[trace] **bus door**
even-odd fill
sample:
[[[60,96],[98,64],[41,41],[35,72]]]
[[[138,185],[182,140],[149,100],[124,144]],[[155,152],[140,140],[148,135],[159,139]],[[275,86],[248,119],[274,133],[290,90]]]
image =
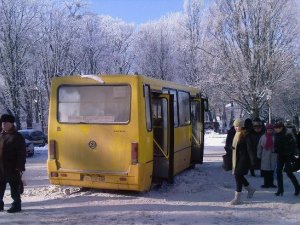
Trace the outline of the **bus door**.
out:
[[[155,181],[163,179],[167,179],[169,183],[173,183],[174,169],[174,121],[173,95],[165,94],[159,94],[152,97],[152,107],[153,129],[154,154],[153,161],[153,180]]]
[[[204,143],[204,125],[203,123],[204,119],[204,115],[203,104],[202,99],[198,98],[193,98],[191,102],[191,114],[192,134],[192,145],[191,150],[192,148],[191,157],[191,163],[194,164],[199,163],[203,163]]]

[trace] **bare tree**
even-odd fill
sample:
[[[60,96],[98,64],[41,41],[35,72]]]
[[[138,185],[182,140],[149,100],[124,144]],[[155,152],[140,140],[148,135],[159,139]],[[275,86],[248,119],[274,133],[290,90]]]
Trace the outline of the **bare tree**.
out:
[[[49,1],[38,1],[39,7],[37,19],[38,23],[33,33],[37,38],[30,53],[30,71],[26,77],[27,82],[26,83],[27,97],[23,100],[26,104],[26,108],[24,111],[27,116],[27,127],[31,119],[34,117],[36,124],[40,124],[42,131],[46,129],[48,109],[48,104],[50,93],[50,86],[51,78],[56,76],[71,75],[77,72],[78,73],[80,63],[82,62],[82,56],[77,51],[80,44],[80,34],[79,36],[80,24],[79,22],[82,18],[83,14],[82,10],[84,7],[80,0],[72,0],[68,1],[57,2]],[[33,112],[28,109],[33,108]]]
[[[37,12],[36,5],[24,0],[0,0],[0,11],[1,15],[0,22],[0,74],[3,80],[4,84],[1,89],[0,94],[0,101],[5,107],[7,111],[15,115],[16,119],[17,128],[21,127],[20,119],[22,106],[22,97],[28,97],[28,93],[25,88],[26,82],[26,75],[30,59],[28,56],[32,46],[33,40],[32,32],[36,22],[35,23]]]
[[[105,32],[101,30],[100,18],[93,16],[85,16],[81,22],[82,23],[81,36],[81,42],[79,46],[77,46],[81,48],[81,54],[83,58],[83,61],[80,67],[81,73],[90,74],[95,74],[100,73],[101,67],[100,69],[99,61],[101,60],[101,56],[104,56],[106,51],[107,47],[104,40],[105,38]]]
[[[217,87],[231,99],[238,103],[248,114],[254,117],[259,116],[259,112],[267,103],[267,94],[275,90],[277,84],[283,80],[294,67],[294,63],[296,57],[294,49],[296,39],[295,20],[295,15],[293,9],[293,1],[289,0],[256,0],[252,1],[244,0],[237,0],[233,1],[225,0],[219,0],[212,11],[211,18],[212,19],[211,34],[214,39],[214,47],[210,50],[214,57],[214,67],[215,83]]]
[[[108,16],[104,16],[100,18],[100,29],[103,34],[97,42],[104,43],[104,51],[101,52],[100,58],[97,59],[101,67],[100,73],[114,74],[118,73],[129,74],[133,61],[133,55],[131,51],[134,39],[133,40],[133,35],[135,31],[135,26],[132,24],[128,24],[123,21],[119,19],[114,19]]]
[[[175,48],[174,43],[172,37],[172,27],[169,22],[166,18],[163,18],[159,21],[145,24],[141,26],[137,34],[135,44],[136,54],[135,67],[135,71],[156,78],[166,80],[172,80],[174,77],[174,56]]]
[[[182,65],[181,71],[184,76],[187,83],[200,86],[205,87],[205,80],[203,76],[205,74],[204,70],[203,65],[204,60],[202,60],[205,56],[205,52],[201,51],[205,48],[203,48],[205,36],[205,29],[203,21],[203,14],[204,8],[202,0],[185,0],[184,5],[184,10],[183,19],[181,22],[181,27],[179,35],[181,37],[178,44],[179,48],[178,47],[180,65]]]
[[[288,119],[292,119],[292,120],[298,128],[299,127],[300,105],[299,90],[300,92],[300,69],[299,64],[296,69],[290,74],[290,79],[288,79],[278,84],[276,91],[273,98],[271,99],[273,100],[271,104],[274,117],[274,118],[278,117],[282,117]]]

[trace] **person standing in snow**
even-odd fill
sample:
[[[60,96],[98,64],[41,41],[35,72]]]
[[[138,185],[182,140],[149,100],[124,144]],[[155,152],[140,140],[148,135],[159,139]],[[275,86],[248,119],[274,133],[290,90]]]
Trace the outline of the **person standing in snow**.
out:
[[[236,130],[236,133],[233,140],[232,147],[232,172],[234,176],[236,183],[236,188],[235,195],[234,199],[229,204],[236,205],[242,203],[241,198],[242,187],[244,186],[248,192],[247,197],[252,198],[254,193],[256,190],[252,187],[244,176],[248,173],[249,168],[255,164],[255,157],[252,151],[247,146],[247,138],[248,132],[244,125],[244,121],[240,119],[236,119],[234,122],[234,126]]]
[[[297,130],[295,125],[289,120],[287,122],[286,120],[285,126],[288,131],[289,132],[293,134],[294,139],[296,143],[295,149],[294,151],[295,155],[299,155],[299,151],[300,151],[298,147],[297,140]]]
[[[257,157],[257,147],[260,139],[263,134],[264,134],[265,130],[263,129],[263,125],[262,121],[258,118],[254,118],[252,122],[252,128],[249,132],[248,138],[249,138],[248,142],[248,146],[251,150],[253,153],[255,157],[255,163],[254,167],[250,169],[251,172],[251,176],[256,176],[254,171],[256,170],[254,169],[260,169],[261,165],[260,161]]]
[[[260,187],[265,188],[276,188],[277,186],[273,184],[274,180],[274,172],[276,165],[277,158],[277,154],[274,151],[274,144],[273,125],[271,124],[267,124],[265,134],[260,138],[259,143],[257,149],[257,157],[262,160],[261,161],[261,169],[262,175],[264,178],[264,184]]]
[[[236,132],[235,129],[236,128],[232,125],[230,129],[227,132],[226,140],[225,142],[225,146],[224,148],[226,152],[227,153],[231,155],[232,153],[232,142]]]
[[[1,121],[2,131],[0,135],[0,211],[4,211],[4,204],[3,199],[7,183],[9,183],[11,191],[11,195],[13,202],[11,208],[6,211],[9,213],[13,213],[21,211],[21,200],[19,186],[20,188],[21,177],[20,173],[25,170],[26,155],[26,151],[25,140],[21,134],[17,131],[14,125],[15,120],[14,116],[6,114],[1,115]]]
[[[291,170],[290,166],[295,154],[296,142],[294,138],[292,133],[288,131],[284,124],[282,120],[277,120],[274,126],[275,132],[275,140],[274,145],[275,151],[278,155],[277,162],[277,171],[276,169],[277,175],[278,189],[276,193],[274,194],[277,196],[282,196],[284,192],[283,183],[283,168],[291,181],[295,189],[294,195],[297,196],[300,192],[300,188],[299,183],[297,179]]]

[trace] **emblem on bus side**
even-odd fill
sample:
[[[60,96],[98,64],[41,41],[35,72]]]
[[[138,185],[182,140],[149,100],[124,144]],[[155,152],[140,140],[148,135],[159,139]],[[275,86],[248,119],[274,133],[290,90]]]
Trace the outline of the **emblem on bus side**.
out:
[[[93,140],[91,140],[91,142],[90,140],[88,144],[89,148],[94,149],[97,147],[97,143]]]

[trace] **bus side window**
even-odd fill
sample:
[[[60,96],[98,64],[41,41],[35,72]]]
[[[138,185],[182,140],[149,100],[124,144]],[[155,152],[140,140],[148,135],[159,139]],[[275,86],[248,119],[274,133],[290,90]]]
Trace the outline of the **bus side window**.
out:
[[[174,96],[174,127],[178,127],[179,126],[178,119],[178,106],[177,101],[178,103],[177,98],[177,91],[175,90],[170,90],[170,94],[173,94]]]
[[[151,131],[152,130],[152,126],[151,109],[151,101],[150,90],[150,86],[148,85],[144,85],[144,90],[145,106],[146,126],[148,131]]]
[[[188,92],[180,91],[178,91],[178,95],[179,111],[179,125],[182,126],[190,124],[190,97]]]
[[[173,106],[174,104],[174,111],[173,109],[174,115],[174,126],[175,128],[179,126],[178,117],[178,98],[177,91],[173,89],[163,88],[163,93],[172,94],[174,95],[174,101]]]
[[[152,99],[152,108],[153,124],[154,128],[161,127],[162,127],[162,123],[161,108],[161,104],[160,100],[156,99]]]

